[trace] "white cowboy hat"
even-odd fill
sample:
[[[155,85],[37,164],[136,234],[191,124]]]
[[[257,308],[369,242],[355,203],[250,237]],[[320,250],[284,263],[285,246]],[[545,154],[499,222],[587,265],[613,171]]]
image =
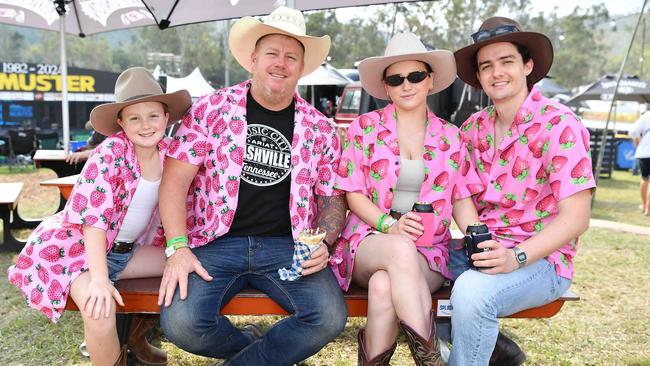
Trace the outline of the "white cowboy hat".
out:
[[[105,136],[109,136],[123,129],[117,123],[118,113],[124,108],[130,105],[143,102],[160,102],[167,106],[169,114],[169,119],[168,126],[181,119],[192,103],[191,96],[187,90],[180,90],[173,93],[164,94],[160,85],[149,71],[142,67],[134,67],[126,70],[119,75],[115,85],[115,94],[116,102],[103,104],[92,109],[90,116],[90,122],[95,130]]]
[[[385,91],[383,77],[384,70],[394,63],[402,61],[420,61],[429,65],[433,71],[433,86],[428,94],[432,94],[443,90],[454,82],[456,75],[456,68],[454,56],[452,52],[447,50],[438,50],[428,51],[417,36],[414,33],[398,33],[390,39],[383,56],[369,57],[360,62],[358,66],[360,80],[364,89],[371,95],[380,99],[388,100],[389,98]]]
[[[240,19],[234,23],[230,31],[229,40],[229,46],[232,54],[239,64],[246,70],[251,72],[251,56],[259,39],[265,35],[274,34],[283,34],[297,39],[304,46],[304,68],[301,76],[307,75],[318,68],[328,55],[331,41],[329,36],[315,37],[306,35],[306,28],[303,14],[298,10],[281,6],[274,10],[263,23],[252,17],[247,16]]]

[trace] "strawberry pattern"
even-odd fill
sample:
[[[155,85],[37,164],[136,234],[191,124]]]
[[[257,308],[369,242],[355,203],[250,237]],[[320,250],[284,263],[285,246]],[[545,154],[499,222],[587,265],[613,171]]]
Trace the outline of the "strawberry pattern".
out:
[[[461,127],[463,137],[472,160],[479,165],[479,175],[486,188],[485,193],[474,199],[481,220],[489,226],[491,231],[500,236],[501,243],[508,247],[512,247],[541,231],[558,213],[558,202],[580,191],[595,188],[589,146],[581,142],[589,139],[589,132],[567,107],[543,97],[538,89],[534,87],[516,115],[515,120],[500,145],[485,149],[483,141],[494,141],[494,122],[496,118],[496,109],[491,106],[471,116]],[[570,279],[573,275],[573,259],[577,252],[577,238],[545,258],[554,265],[558,275]]]
[[[232,223],[237,206],[240,181],[244,158],[247,127],[246,112],[246,98],[251,84],[249,80],[231,87],[217,90],[198,99],[184,117],[168,152],[168,156],[201,167],[188,190],[187,203],[187,228],[190,247],[200,247],[227,233]],[[314,195],[329,196],[343,194],[335,189],[332,180],[336,173],[340,156],[340,144],[333,123],[297,94],[293,95],[295,100],[295,114],[291,153],[291,183],[289,208],[293,238],[297,240],[299,232],[314,225],[316,214]],[[196,151],[197,142],[201,146],[200,153]]]
[[[88,270],[83,239],[83,225],[89,225],[106,231],[106,248],[107,252],[111,249],[139,181],[140,171],[133,145],[122,131],[109,137],[95,149],[85,165],[72,191],[70,199],[62,211],[42,221],[29,237],[15,264],[8,269],[8,276],[11,283],[22,291],[24,299],[29,306],[42,312],[54,322],[58,322],[63,312],[68,296],[71,283],[83,272]],[[137,241],[138,244],[164,246],[164,237],[157,208],[145,232]],[[170,139],[162,139],[158,145],[162,164]]]
[[[454,200],[469,197],[472,193],[467,186],[475,187],[475,193],[481,192],[483,188],[473,166],[467,158],[466,149],[463,147],[458,128],[429,112],[422,156],[425,166],[425,177],[419,196],[419,201],[433,202],[435,217],[433,227],[435,231],[433,247],[419,247],[418,250],[427,258],[430,268],[448,278],[450,274],[447,267],[448,253],[447,243],[451,238],[449,228]],[[363,193],[386,214],[390,212],[394,195],[393,190],[397,183],[400,166],[400,159],[394,106],[391,104],[381,110],[377,110],[363,115],[351,123],[344,141],[341,162],[337,171],[337,188],[349,192]],[[341,287],[347,292],[352,276],[355,252],[361,241],[375,229],[364,222],[355,213],[350,213],[340,238],[336,241],[334,254],[330,258],[330,264]],[[369,149],[373,151],[372,155],[364,154]]]

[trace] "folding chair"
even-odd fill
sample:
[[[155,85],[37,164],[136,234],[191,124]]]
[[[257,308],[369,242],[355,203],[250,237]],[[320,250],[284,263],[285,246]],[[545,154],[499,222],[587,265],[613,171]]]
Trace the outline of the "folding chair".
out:
[[[37,141],[35,129],[31,128],[32,129],[10,129],[8,134],[9,136],[9,161],[12,166],[22,166],[33,165],[32,157],[36,151],[38,142]]]

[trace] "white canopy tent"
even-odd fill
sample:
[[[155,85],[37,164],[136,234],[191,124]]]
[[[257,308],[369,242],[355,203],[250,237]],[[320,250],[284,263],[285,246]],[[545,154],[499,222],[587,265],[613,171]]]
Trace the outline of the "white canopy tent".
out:
[[[188,90],[193,100],[201,96],[214,91],[214,88],[206,81],[198,67],[196,67],[190,74],[182,78],[178,78],[167,76],[166,92],[169,93],[184,89]]]

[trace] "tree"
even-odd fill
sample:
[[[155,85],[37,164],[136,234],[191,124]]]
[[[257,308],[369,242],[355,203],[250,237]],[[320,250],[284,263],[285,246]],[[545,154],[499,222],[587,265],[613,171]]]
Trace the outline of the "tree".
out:
[[[528,29],[542,33],[548,36],[554,47],[554,60],[550,73],[560,85],[571,88],[586,84],[597,80],[606,70],[607,57],[604,58],[606,46],[602,41],[609,18],[608,12],[604,5],[600,4],[589,8],[584,8],[577,6],[571,14],[561,18],[554,12],[550,14],[540,14],[531,18],[524,17],[523,22]]]

